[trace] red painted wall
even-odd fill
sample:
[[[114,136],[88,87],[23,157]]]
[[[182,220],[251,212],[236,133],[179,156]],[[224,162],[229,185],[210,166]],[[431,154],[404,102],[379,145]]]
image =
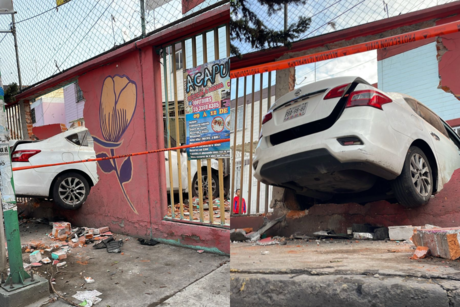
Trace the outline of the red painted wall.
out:
[[[441,36],[442,44],[447,50],[442,56],[438,63],[440,80],[440,85],[444,90],[452,92],[460,101],[460,85],[458,81],[460,74],[460,32]],[[448,18],[439,20],[436,24],[442,24],[455,21],[460,19],[459,15]]]
[[[98,166],[99,183],[92,189],[87,201],[80,210],[72,212],[63,212],[71,222],[84,226],[109,226],[112,231],[140,237],[151,237],[165,239],[170,243],[198,247],[209,248],[214,251],[229,254],[229,230],[162,220],[166,214],[167,200],[164,160],[163,154],[152,154],[126,159],[117,159],[116,164],[105,161]],[[163,148],[163,122],[161,88],[160,60],[157,54],[153,52],[152,47],[146,47],[141,50],[132,52],[107,65],[95,69],[79,77],[78,81],[86,100],[84,111],[85,125],[93,136],[97,156],[110,156]]]

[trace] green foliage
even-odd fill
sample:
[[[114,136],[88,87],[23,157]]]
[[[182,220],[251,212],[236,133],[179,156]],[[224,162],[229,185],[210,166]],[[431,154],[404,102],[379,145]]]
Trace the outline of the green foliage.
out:
[[[6,104],[13,102],[14,102],[14,97],[19,91],[19,86],[15,83],[10,83],[6,88],[4,95],[4,100]]]
[[[311,18],[303,16],[299,17],[298,21],[289,25],[286,30],[274,30],[257,16],[250,7],[250,1],[256,1],[267,8],[267,15],[272,16],[273,14],[284,10],[284,4],[306,5],[307,0],[231,0],[231,19],[230,26],[231,40],[237,40],[241,42],[250,43],[252,48],[259,49],[270,48],[283,45],[290,48],[293,42],[310,27],[311,22]],[[240,51],[235,45],[231,44],[231,53],[237,56],[241,56]]]

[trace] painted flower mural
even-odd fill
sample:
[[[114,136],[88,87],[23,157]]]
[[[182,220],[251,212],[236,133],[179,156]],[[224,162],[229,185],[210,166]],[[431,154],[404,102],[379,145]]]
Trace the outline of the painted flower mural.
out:
[[[103,84],[101,94],[99,112],[99,121],[103,139],[93,136],[95,142],[110,151],[110,155],[104,151],[97,154],[97,158],[115,156],[115,149],[121,146],[123,142],[123,136],[130,124],[135,113],[137,102],[137,87],[136,83],[124,75],[106,76]],[[138,214],[125,189],[124,185],[132,180],[133,167],[131,157],[127,157],[118,168],[117,159],[98,161],[98,165],[104,173],[110,173],[115,172],[123,194],[134,213]]]

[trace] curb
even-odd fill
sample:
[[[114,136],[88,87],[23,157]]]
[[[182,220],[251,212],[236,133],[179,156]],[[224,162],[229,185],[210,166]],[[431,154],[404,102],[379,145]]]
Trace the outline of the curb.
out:
[[[460,281],[403,277],[394,277],[351,275],[324,275],[320,276],[285,274],[231,274],[231,306],[289,306],[309,306],[314,307],[326,306],[330,307],[361,306],[403,306],[407,307],[434,306],[460,306]]]

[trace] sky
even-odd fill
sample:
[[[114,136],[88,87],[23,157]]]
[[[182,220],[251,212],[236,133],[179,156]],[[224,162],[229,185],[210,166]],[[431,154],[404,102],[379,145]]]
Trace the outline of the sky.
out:
[[[34,84],[62,71],[98,55],[139,36],[141,32],[139,0],[73,0],[57,9],[55,0],[15,0],[20,65],[23,84],[28,85]],[[380,19],[390,17],[452,1],[447,0],[309,0],[306,6],[289,6],[289,22],[295,22],[299,15],[312,17],[310,29],[300,36],[304,39]],[[375,51],[368,54],[362,54],[334,60],[327,64],[318,62],[316,73],[317,80],[333,76],[359,74],[370,82],[376,82],[376,66]],[[181,0],[145,0],[147,4],[156,4],[155,10],[146,10],[146,28],[147,33],[155,30],[182,17]],[[0,34],[0,68],[4,84],[18,81],[13,38],[11,34]],[[254,0],[253,9],[258,12],[263,20],[269,20],[272,28],[282,29],[284,15],[281,11],[269,17],[264,9]],[[297,83],[302,82],[299,86],[314,81],[313,64],[297,68]],[[0,29],[8,29],[11,22],[10,15],[0,15]],[[219,0],[206,0],[187,15],[217,2]],[[240,44],[240,50],[252,51],[246,44]],[[197,38],[198,55],[200,60],[201,40]],[[212,48],[213,37],[208,37],[208,48]],[[268,86],[268,81],[264,80],[264,86]],[[187,41],[187,49],[191,43]]]
[[[42,0],[38,1],[24,0],[14,0],[14,7],[17,12],[15,16],[16,22],[22,81],[24,85],[31,85],[98,55],[141,35],[140,0],[72,0],[56,9],[56,0]],[[146,10],[146,33],[151,32],[192,13],[218,2],[218,0],[206,0],[183,16],[182,11],[181,0],[145,0],[145,4],[156,4],[153,10]],[[12,34],[0,34],[0,68],[4,84],[18,81],[14,43]],[[0,29],[5,30],[9,29],[11,22],[11,15],[0,15]]]
[[[297,6],[291,5],[288,9],[289,23],[295,22],[299,16],[309,16],[312,20],[310,27],[304,34],[300,35],[301,40],[371,22],[451,2],[453,0],[325,0],[321,1],[308,1],[307,6]],[[306,85],[313,82],[328,78],[343,76],[359,76],[372,84],[378,82],[377,71],[377,52],[373,50],[368,52],[316,63],[316,78],[315,74],[315,63],[296,67],[296,88]],[[284,9],[270,16],[266,13],[266,9],[254,1],[251,7],[262,20],[270,20],[269,26],[280,31],[284,26]],[[243,53],[255,51],[249,44],[232,41]],[[252,93],[252,77],[248,77],[247,93]],[[233,79],[232,99],[236,98],[236,81]],[[244,92],[243,86],[239,86],[238,97],[243,96]],[[268,77],[264,76],[263,88],[268,87]],[[257,75],[255,90],[259,90],[259,80]],[[272,78],[272,85],[276,77],[274,72]],[[239,85],[244,81],[240,77]]]

